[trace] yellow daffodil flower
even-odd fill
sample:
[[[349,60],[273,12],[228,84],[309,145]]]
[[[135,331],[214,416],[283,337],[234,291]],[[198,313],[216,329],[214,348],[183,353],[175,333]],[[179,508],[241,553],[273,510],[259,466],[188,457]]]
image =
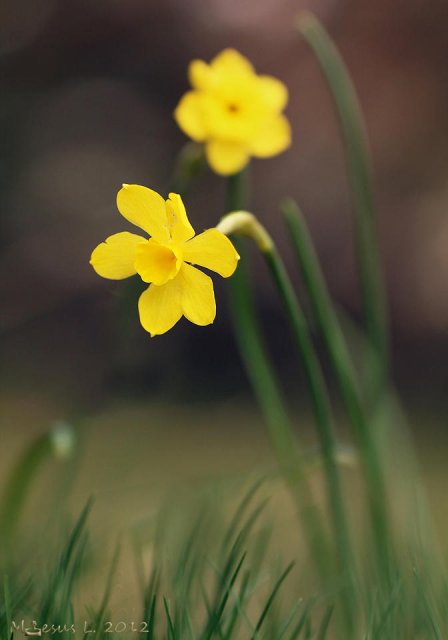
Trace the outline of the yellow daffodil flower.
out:
[[[177,123],[184,132],[195,141],[205,144],[205,150],[208,162],[215,172],[222,175],[229,175],[239,172],[248,163],[250,156],[261,158],[271,157],[282,152],[291,144],[291,132],[289,122],[282,113],[288,101],[288,90],[282,82],[270,76],[257,74],[249,61],[235,50],[228,48],[215,57],[210,64],[196,59],[189,64],[189,79],[193,89],[185,94],[180,101],[174,114]]]
[[[141,324],[152,336],[163,334],[170,329],[184,316],[194,324],[204,326],[212,323],[215,319],[216,309],[212,279],[193,265],[198,265],[219,273],[222,277],[229,277],[234,273],[239,257],[230,240],[217,229],[209,229],[196,236],[188,218],[180,195],[171,193],[166,201],[155,191],[139,185],[123,185],[117,196],[117,207],[125,219],[142,229],[149,235],[149,239],[129,232],[123,232],[110,236],[93,251],[90,262],[96,272],[102,277],[117,280],[123,279],[138,273],[144,282],[152,284],[140,297],[138,305]]]

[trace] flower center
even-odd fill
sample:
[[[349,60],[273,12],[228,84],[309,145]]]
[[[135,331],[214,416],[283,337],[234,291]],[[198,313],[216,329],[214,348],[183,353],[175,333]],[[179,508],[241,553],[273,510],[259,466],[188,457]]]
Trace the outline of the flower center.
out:
[[[227,109],[229,113],[233,114],[237,114],[240,110],[240,106],[234,103],[230,103],[227,105]]]
[[[135,268],[138,273],[144,282],[153,283],[159,286],[164,284],[176,276],[183,262],[180,248],[176,245],[169,245],[159,243],[151,238],[147,243],[143,243],[137,246],[135,264]]]

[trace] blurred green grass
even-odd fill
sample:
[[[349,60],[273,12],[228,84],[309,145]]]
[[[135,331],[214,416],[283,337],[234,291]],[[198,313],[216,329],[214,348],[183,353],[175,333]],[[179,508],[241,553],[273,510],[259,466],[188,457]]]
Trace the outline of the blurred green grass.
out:
[[[101,533],[112,527],[118,531],[131,528],[171,493],[189,488],[194,491],[208,482],[224,482],[230,485],[247,480],[258,474],[275,474],[276,464],[259,412],[253,404],[240,399],[224,401],[213,406],[196,403],[178,404],[122,398],[111,400],[98,414],[82,419],[78,436],[79,458],[68,503],[76,513],[91,494],[96,500],[91,525]],[[411,426],[415,426],[416,450],[435,522],[442,539],[448,527],[448,510],[445,499],[445,489],[448,478],[448,436],[443,415],[429,415],[425,409],[415,406],[409,410]],[[48,399],[11,393],[0,395],[2,445],[0,449],[1,487],[24,448],[51,425],[58,410]],[[32,510],[34,503],[40,510],[51,484],[67,462],[55,461],[43,470],[37,479],[27,508]],[[295,411],[296,427],[312,449],[311,419],[306,408],[297,407]],[[344,472],[352,479],[356,479],[358,471],[351,469]],[[317,469],[315,475],[318,483],[320,473]]]
[[[115,547],[121,541],[121,553],[113,583],[109,607],[114,619],[130,619],[141,611],[141,595],[135,558],[135,541],[142,545],[145,567],[151,566],[158,559],[153,544],[159,526],[169,554],[181,543],[188,523],[210,496],[215,508],[231,514],[246,489],[260,476],[266,478],[259,497],[269,499],[267,520],[270,524],[273,551],[265,566],[276,559],[296,560],[298,566],[293,584],[280,599],[286,608],[299,593],[308,598],[316,587],[311,579],[302,536],[291,497],[283,485],[259,413],[254,404],[241,398],[214,404],[186,403],[176,405],[160,400],[146,401],[121,397],[108,400],[101,411],[82,420],[78,426],[78,456],[71,460],[50,460],[39,473],[28,498],[20,527],[20,541],[16,550],[25,549],[21,562],[29,568],[35,563],[48,567],[48,542],[64,538],[90,495],[95,500],[88,520],[89,542],[83,577],[73,595],[78,613],[96,605],[105,588]],[[446,465],[448,441],[443,418],[415,406],[411,413],[411,424],[427,426],[433,436],[427,439],[422,429],[416,429],[418,458],[443,552],[448,551],[445,535],[448,527],[445,493],[448,472]],[[2,410],[0,462],[3,483],[23,449],[50,426],[57,408],[46,399],[24,394],[13,395],[0,395]],[[344,482],[355,523],[363,507],[360,471],[351,467],[343,469]],[[296,405],[294,413],[296,425],[304,435],[307,446],[313,446],[311,419],[306,408]],[[318,502],[324,505],[324,486],[320,467],[312,464],[309,471]],[[393,488],[396,514],[406,511],[407,498],[401,485]],[[160,518],[167,506],[176,517],[164,521],[170,524],[164,534]],[[55,510],[55,494],[64,493]],[[64,476],[71,465],[72,483]],[[398,461],[401,452],[391,452]],[[265,525],[261,523],[256,529],[259,533]]]

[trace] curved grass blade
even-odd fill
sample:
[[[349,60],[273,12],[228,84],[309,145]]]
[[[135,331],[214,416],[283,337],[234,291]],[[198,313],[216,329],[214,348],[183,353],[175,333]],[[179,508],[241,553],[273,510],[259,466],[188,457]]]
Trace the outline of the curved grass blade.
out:
[[[377,441],[366,416],[357,382],[357,375],[335,310],[304,218],[297,204],[291,199],[283,204],[282,208],[308,296],[315,321],[326,348],[355,439],[359,447],[367,482],[369,506],[378,562],[386,575],[389,571],[391,538],[388,528],[388,507]]]
[[[315,55],[329,88],[337,114],[345,147],[349,179],[353,196],[355,219],[356,249],[367,332],[374,348],[375,358],[369,365],[375,387],[374,400],[383,392],[388,373],[389,348],[388,323],[386,308],[386,299],[378,244],[369,152],[366,130],[361,110],[354,86],[342,58],[327,32],[315,16],[308,12],[304,12],[298,18],[298,28]]]
[[[281,586],[293,568],[295,563],[291,562],[281,575],[275,584],[269,597],[268,598],[261,614],[256,625],[254,634],[252,636],[251,640],[256,640],[259,633],[269,611],[272,606],[275,599]]]
[[[256,311],[251,288],[243,243],[236,241],[235,245],[241,257],[238,268],[229,284],[230,290],[229,299],[237,343],[250,381],[266,422],[271,440],[284,476],[295,500],[302,520],[311,556],[321,578],[325,579],[328,573],[329,546],[321,514],[317,511],[310,487],[301,466],[297,440],[274,369],[268,354]],[[243,209],[245,205],[246,187],[244,174],[238,174],[229,178],[227,196],[227,211]]]

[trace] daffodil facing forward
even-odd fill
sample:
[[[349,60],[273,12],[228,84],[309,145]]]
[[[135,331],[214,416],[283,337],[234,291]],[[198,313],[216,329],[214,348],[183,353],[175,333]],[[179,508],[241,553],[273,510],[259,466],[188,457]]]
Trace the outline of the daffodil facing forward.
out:
[[[193,89],[183,96],[175,111],[175,119],[182,130],[196,142],[204,143],[207,160],[214,171],[222,175],[230,175],[238,172],[245,167],[251,157],[266,158],[279,154],[289,146],[291,141],[290,124],[282,112],[288,102],[288,93],[284,83],[270,76],[256,74],[250,62],[235,50],[228,48],[215,57],[210,64],[197,60],[192,61],[189,67],[189,79]]]
[[[239,257],[229,239],[217,229],[209,229],[196,236],[188,218],[180,195],[171,193],[166,201],[155,191],[139,185],[123,185],[117,196],[117,206],[123,217],[146,232],[151,237],[147,238],[126,231],[110,236],[93,251],[90,262],[96,272],[102,277],[117,280],[123,279],[138,273],[143,281],[151,285],[140,297],[138,306],[141,324],[152,336],[163,334],[170,329],[184,316],[194,324],[203,326],[213,323],[216,313],[215,297],[211,278],[193,265],[198,265],[216,272],[226,278],[234,273]]]

